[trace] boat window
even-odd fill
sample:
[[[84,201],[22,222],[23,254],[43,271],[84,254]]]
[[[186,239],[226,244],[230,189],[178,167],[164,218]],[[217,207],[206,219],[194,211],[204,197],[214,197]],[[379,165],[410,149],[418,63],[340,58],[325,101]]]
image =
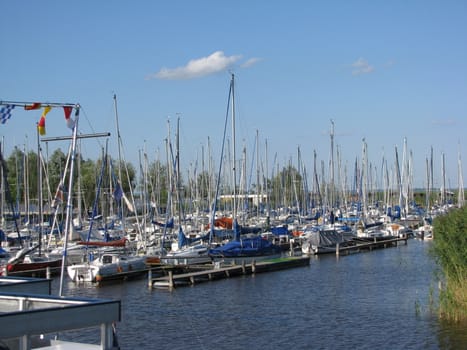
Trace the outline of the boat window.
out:
[[[111,263],[112,263],[112,257],[110,256],[103,256],[103,259],[102,260],[104,264]]]

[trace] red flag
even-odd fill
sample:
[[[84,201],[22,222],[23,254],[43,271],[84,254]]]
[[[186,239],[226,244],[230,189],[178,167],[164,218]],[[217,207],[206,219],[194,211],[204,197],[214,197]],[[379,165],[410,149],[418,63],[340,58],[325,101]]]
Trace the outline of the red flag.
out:
[[[41,108],[41,103],[34,103],[30,105],[25,105],[24,108],[26,110],[35,110]]]
[[[44,135],[46,134],[45,129],[45,117],[46,116],[42,115],[37,125],[38,129],[40,135]]]
[[[73,107],[69,106],[64,106],[63,108],[64,110],[65,118],[67,126],[71,129],[73,129],[74,125],[74,121],[71,117],[71,114]]]

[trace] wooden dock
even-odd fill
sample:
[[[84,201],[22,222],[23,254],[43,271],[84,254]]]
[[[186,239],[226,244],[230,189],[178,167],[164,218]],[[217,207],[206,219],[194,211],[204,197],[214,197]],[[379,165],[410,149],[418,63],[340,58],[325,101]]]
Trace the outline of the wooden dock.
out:
[[[172,270],[168,270],[168,274],[163,276],[153,277],[153,269],[148,272],[148,284],[149,288],[159,287],[160,288],[174,288],[177,286],[193,285],[197,283],[236,276],[247,275],[258,273],[269,272],[297,267],[306,266],[310,265],[310,257],[285,257],[268,260],[258,261],[253,261],[249,264],[217,266],[210,265],[194,267],[187,267],[188,272],[180,273],[176,273]]]
[[[363,250],[369,250],[392,247],[392,246],[396,246],[401,242],[407,244],[407,236],[403,236],[405,237],[400,237],[388,239],[379,239],[375,238],[372,240],[368,240],[354,241],[354,244],[346,246],[340,246],[337,243],[336,250],[336,255],[338,256],[342,254],[348,254],[362,251]]]

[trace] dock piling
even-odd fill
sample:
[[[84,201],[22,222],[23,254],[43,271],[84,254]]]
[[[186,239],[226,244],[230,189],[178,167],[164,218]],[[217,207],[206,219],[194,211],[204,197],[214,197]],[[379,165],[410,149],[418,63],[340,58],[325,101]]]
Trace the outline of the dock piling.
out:
[[[169,281],[168,279],[169,288],[173,288],[174,286],[173,276],[173,272],[174,271],[170,270],[168,272]]]
[[[149,269],[148,272],[148,287],[152,289],[153,285],[152,276],[152,269]]]

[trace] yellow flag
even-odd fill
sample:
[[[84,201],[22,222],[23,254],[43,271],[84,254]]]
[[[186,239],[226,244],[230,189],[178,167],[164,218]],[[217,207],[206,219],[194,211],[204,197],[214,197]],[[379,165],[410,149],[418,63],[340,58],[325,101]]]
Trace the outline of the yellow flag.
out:
[[[49,106],[45,106],[42,115],[37,125],[39,133],[42,136],[46,134],[45,127],[45,117],[51,109],[51,107]]]

